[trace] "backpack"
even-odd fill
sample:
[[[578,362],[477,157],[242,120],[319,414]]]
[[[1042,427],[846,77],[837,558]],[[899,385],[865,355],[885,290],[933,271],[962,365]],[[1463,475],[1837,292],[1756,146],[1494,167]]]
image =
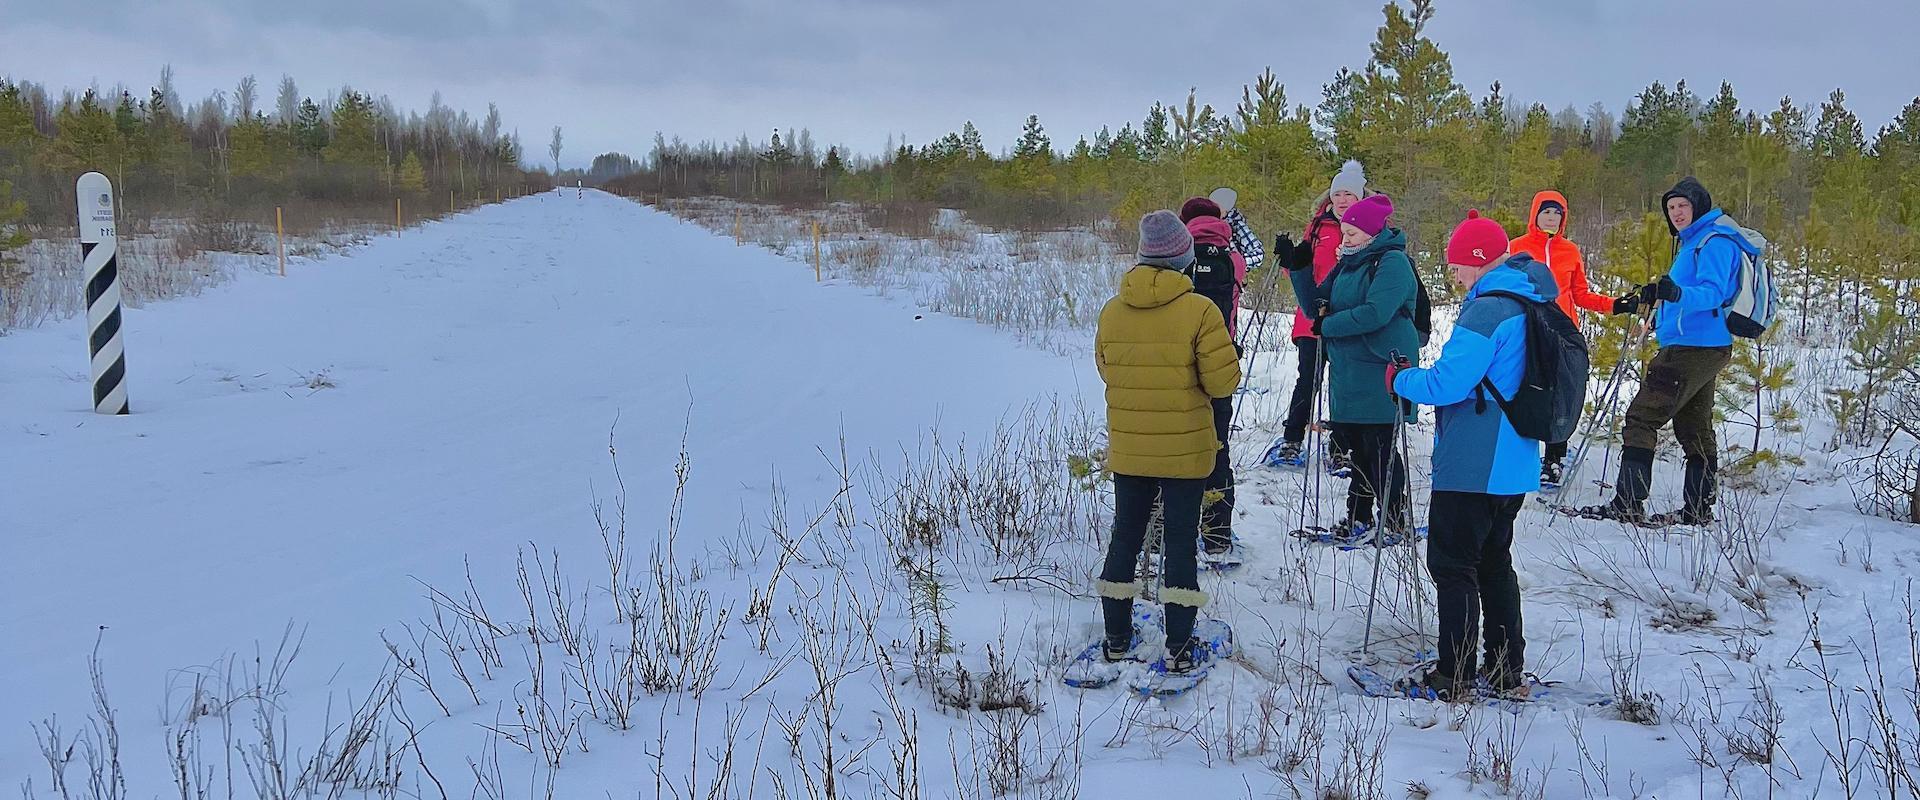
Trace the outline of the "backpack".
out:
[[[1219,308],[1228,326],[1229,333],[1237,340],[1237,321],[1234,307],[1236,294],[1239,287],[1235,274],[1235,268],[1229,248],[1213,244],[1195,243],[1195,260],[1183,273],[1193,280],[1195,293],[1213,301]]]
[[[1418,334],[1421,346],[1426,346],[1429,342],[1432,329],[1430,296],[1427,288],[1417,269],[1412,269],[1416,287],[1413,311],[1407,313],[1403,308],[1402,313],[1406,313],[1412,322]],[[1368,277],[1369,283],[1377,276],[1380,260],[1375,259],[1369,269]]]
[[[1487,291],[1479,297],[1507,297],[1520,302],[1525,316],[1525,349],[1523,377],[1519,389],[1512,399],[1502,397],[1489,378],[1483,377],[1479,385],[1483,393],[1492,395],[1516,432],[1523,437],[1551,444],[1567,442],[1574,433],[1583,408],[1589,376],[1590,363],[1587,342],[1571,318],[1554,303],[1540,302],[1508,291]]]
[[[1763,335],[1770,326],[1778,303],[1778,291],[1764,254],[1769,244],[1762,234],[1752,229],[1741,226],[1726,217],[1728,223],[1755,252],[1748,252],[1748,248],[1740,248],[1740,262],[1736,276],[1734,293],[1722,307],[1729,333],[1743,338],[1756,339]],[[1705,236],[1696,247],[1696,256],[1702,246],[1715,235],[1732,236],[1724,232]]]

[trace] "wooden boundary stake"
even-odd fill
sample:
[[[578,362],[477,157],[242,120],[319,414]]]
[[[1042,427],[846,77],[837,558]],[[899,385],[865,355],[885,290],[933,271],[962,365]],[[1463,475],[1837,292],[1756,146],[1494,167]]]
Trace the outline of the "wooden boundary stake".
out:
[[[276,207],[276,239],[278,254],[280,277],[286,277],[286,266],[284,242],[284,235],[283,212],[281,207]]]
[[[816,282],[822,281],[822,267],[819,224],[816,220],[812,225],[813,249],[814,262],[816,277]]]
[[[396,231],[403,227],[401,204],[400,197],[395,197],[395,223]]]

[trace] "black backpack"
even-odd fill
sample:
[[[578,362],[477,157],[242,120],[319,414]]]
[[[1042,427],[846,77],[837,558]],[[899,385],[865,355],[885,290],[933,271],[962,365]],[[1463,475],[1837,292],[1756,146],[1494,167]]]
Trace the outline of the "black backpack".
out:
[[[1503,398],[1489,379],[1483,377],[1479,385],[1482,405],[1486,394],[1492,395],[1516,432],[1523,437],[1551,444],[1567,442],[1575,431],[1583,408],[1590,366],[1587,342],[1570,317],[1553,303],[1541,302],[1508,291],[1487,291],[1481,297],[1506,297],[1520,302],[1525,315],[1525,366],[1521,384],[1513,399]]]
[[[1234,299],[1239,286],[1235,273],[1235,268],[1229,248],[1211,244],[1195,243],[1195,260],[1183,273],[1193,280],[1195,292],[1213,301],[1219,308],[1227,323],[1230,334],[1237,340],[1237,322],[1234,311]]]

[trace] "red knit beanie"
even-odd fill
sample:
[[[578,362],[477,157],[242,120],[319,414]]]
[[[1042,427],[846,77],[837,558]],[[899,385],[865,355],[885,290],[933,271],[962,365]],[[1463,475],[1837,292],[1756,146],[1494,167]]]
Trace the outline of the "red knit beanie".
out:
[[[1378,236],[1387,226],[1388,219],[1393,212],[1393,206],[1390,199],[1385,194],[1377,194],[1361,200],[1348,209],[1341,219],[1342,223],[1352,225],[1370,236]]]
[[[1469,210],[1466,219],[1453,230],[1446,248],[1446,262],[1450,265],[1483,267],[1507,254],[1509,242],[1506,232],[1498,222],[1480,216],[1478,210]]]

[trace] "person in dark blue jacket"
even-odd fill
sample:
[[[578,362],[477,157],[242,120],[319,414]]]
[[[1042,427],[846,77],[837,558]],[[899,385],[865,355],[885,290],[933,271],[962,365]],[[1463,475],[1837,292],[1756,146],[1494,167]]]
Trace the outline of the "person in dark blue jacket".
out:
[[[1527,494],[1540,488],[1541,443],[1517,434],[1497,401],[1477,387],[1486,379],[1505,397],[1517,394],[1525,372],[1527,322],[1523,302],[1505,294],[1551,304],[1558,295],[1557,283],[1548,267],[1524,254],[1507,255],[1508,236],[1498,224],[1471,211],[1450,237],[1445,255],[1454,280],[1467,293],[1456,324],[1437,361],[1427,369],[1397,364],[1388,374],[1389,389],[1404,400],[1436,407],[1438,429],[1433,458],[1427,563],[1436,588],[1439,635],[1436,669],[1421,679],[1421,688],[1444,699],[1465,697],[1477,679],[1476,637],[1484,641],[1486,678],[1499,691],[1523,691],[1524,649],[1519,587],[1511,556],[1515,520]],[[1485,615],[1480,638],[1473,634]]]
[[[1725,305],[1734,297],[1743,258],[1757,253],[1730,218],[1714,206],[1710,194],[1694,177],[1688,177],[1663,196],[1663,205],[1678,247],[1669,274],[1614,301],[1614,314],[1648,311],[1654,317],[1654,333],[1660,347],[1626,413],[1623,456],[1613,498],[1606,504],[1579,509],[1581,516],[1655,526],[1711,524],[1717,487],[1717,441],[1713,421],[1717,378],[1731,360],[1732,336],[1727,327]],[[1682,509],[1649,517],[1645,512],[1659,430],[1671,421],[1686,464]]]

